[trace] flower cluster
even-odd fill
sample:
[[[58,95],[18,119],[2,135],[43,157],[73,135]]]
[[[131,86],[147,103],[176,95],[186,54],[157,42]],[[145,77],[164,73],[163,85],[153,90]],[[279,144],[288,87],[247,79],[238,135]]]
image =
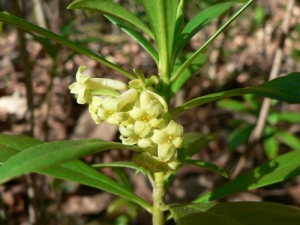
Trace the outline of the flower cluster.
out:
[[[123,144],[130,145],[136,145],[145,151],[135,156],[133,160],[136,164],[154,172],[165,172],[177,169],[178,165],[176,161],[178,148],[182,147],[183,143],[183,126],[170,119],[168,112],[168,106],[164,99],[152,90],[152,85],[158,82],[156,75],[146,80],[141,70],[134,70],[139,79],[130,81],[128,86],[122,82],[109,79],[97,78],[91,78],[80,73],[85,69],[85,66],[80,66],[76,75],[77,82],[73,83],[70,87],[71,93],[76,94],[78,103],[81,104],[89,103],[89,111],[94,121],[98,124],[104,121],[110,124],[117,125],[121,134],[120,138]]]

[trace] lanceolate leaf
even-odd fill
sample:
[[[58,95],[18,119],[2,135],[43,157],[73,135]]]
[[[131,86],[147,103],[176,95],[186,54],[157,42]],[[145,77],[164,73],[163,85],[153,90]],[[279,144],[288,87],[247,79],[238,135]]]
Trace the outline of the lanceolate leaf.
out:
[[[135,194],[111,179],[82,162],[78,160],[74,160],[76,161],[69,162],[61,165],[40,170],[36,171],[36,172],[47,175],[66,180],[70,180],[76,182],[89,186],[94,187],[125,198],[138,204],[143,207],[149,212],[151,212],[151,206],[146,201],[135,195]]]
[[[139,19],[132,13],[120,5],[113,2],[114,1],[108,0],[77,0],[69,5],[67,9],[78,9],[89,10],[94,12],[98,12],[105,15],[112,16],[125,21],[140,29],[150,36],[152,38],[154,38],[152,33],[150,29]]]
[[[178,152],[178,159],[179,161],[183,160],[188,159],[194,155],[199,152],[213,140],[215,139],[217,135],[215,134],[205,134],[198,132],[193,132],[191,133],[185,133],[184,136],[184,145]]]
[[[288,146],[293,150],[298,150],[299,152],[300,148],[300,138],[295,136],[295,135],[292,134],[284,131],[281,131],[276,133],[276,137],[282,142]]]
[[[106,16],[109,20],[118,26],[125,32],[136,40],[152,57],[158,66],[158,54],[157,52],[151,44],[139,31],[129,24],[124,23],[123,21],[117,18],[110,16]]]
[[[180,161],[181,163],[186,164],[192,165],[204,168],[217,173],[227,178],[228,178],[228,175],[226,171],[222,168],[214,164],[207,162],[199,160],[194,160],[188,159],[190,160],[186,160]]]
[[[108,167],[115,168],[128,168],[136,170],[141,172],[145,174],[147,173],[146,170],[141,167],[137,166],[135,163],[131,162],[126,162],[127,161],[123,162],[115,162],[105,163],[93,164],[92,167],[99,168],[104,168]]]
[[[196,73],[204,64],[207,60],[208,59],[207,55],[202,54],[204,55],[199,55],[197,59],[185,70],[177,80],[173,83],[171,88],[173,96],[187,81],[188,81],[190,77]],[[181,57],[176,60],[174,68],[174,71],[176,71],[180,66],[187,58],[188,57]]]
[[[280,77],[260,85],[241,89],[237,89],[223,92],[216,93],[196,98],[174,109],[170,112],[173,117],[179,114],[184,111],[197,106],[210,102],[217,100],[234,96],[242,95],[247,94],[253,94],[261,96],[275,99],[292,103],[300,103],[300,73],[295,72],[284,76]]]
[[[148,1],[150,0],[142,0],[143,5],[149,21],[153,32],[155,37],[155,39],[158,49],[161,64],[160,67],[169,67],[170,60],[172,52],[173,41],[174,37],[174,32],[176,21],[176,17],[179,0],[172,0],[172,4],[170,1],[154,0]],[[169,74],[163,74],[166,76]],[[165,72],[164,70],[160,72]]]
[[[194,35],[207,25],[211,23],[212,20],[218,17],[223,13],[226,11],[235,4],[241,2],[239,1],[228,1],[230,2],[226,2],[214,5],[210,7],[205,9],[196,15],[193,19],[189,21],[182,31],[182,33],[186,33],[187,35],[182,39],[180,43],[177,47],[175,55],[177,55],[180,51],[191,39]]]
[[[227,27],[251,4],[254,0],[248,0],[235,14],[230,17],[228,21],[217,30],[201,47],[187,60],[177,69],[170,80],[172,83],[178,79],[182,73],[183,72],[184,72],[186,68],[188,68],[193,61],[207,48],[217,36],[223,32],[226,27]],[[174,58],[174,54],[173,57],[171,58]]]
[[[122,149],[126,149],[135,151],[139,151],[140,149],[136,147],[123,145],[123,144],[111,142],[107,142],[95,139],[86,139],[88,140],[68,141],[59,141],[40,144],[27,149],[18,154],[13,156],[6,161],[0,169],[0,182],[2,183],[10,179],[21,175],[30,172],[64,163],[87,155],[106,150],[114,148]]]
[[[41,173],[39,174],[49,175],[60,179],[69,180],[93,187],[98,188],[116,195],[121,196],[138,204],[145,208],[149,212],[151,212],[151,207],[148,203],[137,196],[130,191],[128,191],[125,187],[121,186],[117,183],[79,160],[75,160],[64,164],[53,167],[46,168],[39,170],[34,170],[31,172]],[[32,138],[20,136],[4,135],[0,134],[0,164],[2,164],[10,158],[17,154],[21,154],[24,149],[29,146],[34,146],[41,143],[41,142]],[[3,140],[6,140],[6,145],[2,144]]]
[[[75,51],[87,56],[92,59],[122,74],[130,79],[136,79],[136,76],[123,69],[100,56],[93,52],[85,48],[80,45],[52,32],[40,27],[20,18],[10,15],[5,14],[0,12],[0,21],[4,21],[3,22],[20,28],[26,30],[39,34],[59,43]]]
[[[215,225],[219,224],[226,225],[279,225],[285,224],[294,225],[298,225],[300,220],[300,209],[279,204],[263,202],[233,202],[219,203],[214,203],[187,204],[171,205],[170,209],[177,225],[188,225],[195,224],[195,221],[201,221],[201,225]]]
[[[282,181],[296,176],[300,174],[300,164],[299,166],[300,151],[292,151],[294,152],[287,153],[267,162],[252,170],[231,181],[208,193],[193,201],[195,203],[212,201],[218,199],[246,190],[250,190],[268,185]]]
[[[30,147],[43,143],[43,142],[30,137],[17,135],[14,135],[0,134],[0,144],[8,146],[14,148],[18,150],[23,150]]]

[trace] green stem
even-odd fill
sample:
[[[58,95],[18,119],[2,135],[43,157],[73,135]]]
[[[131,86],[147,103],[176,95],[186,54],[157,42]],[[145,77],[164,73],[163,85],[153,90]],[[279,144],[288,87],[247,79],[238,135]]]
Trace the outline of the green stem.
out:
[[[163,212],[162,208],[164,205],[165,186],[164,185],[164,173],[162,172],[158,172],[160,173],[154,173],[154,177],[153,196],[153,203],[152,216],[153,225],[163,225],[165,222],[164,212]]]
[[[251,3],[255,0],[249,0],[246,4],[235,13],[222,27],[202,45],[190,58],[186,61],[181,66],[175,73],[172,77],[171,79],[171,83],[175,82],[184,71],[185,69],[189,67],[194,60],[198,57],[215,38],[224,31],[224,29],[228,27]]]

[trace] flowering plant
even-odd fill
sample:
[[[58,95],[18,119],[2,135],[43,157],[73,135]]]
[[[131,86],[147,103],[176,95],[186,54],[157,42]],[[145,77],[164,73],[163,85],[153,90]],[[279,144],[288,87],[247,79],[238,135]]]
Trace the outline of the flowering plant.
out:
[[[167,188],[181,165],[188,164],[203,167],[228,177],[225,170],[211,163],[190,158],[214,138],[210,135],[198,134],[194,135],[184,134],[182,126],[175,121],[177,115],[187,110],[215,100],[251,93],[257,95],[294,103],[300,103],[300,74],[295,72],[259,85],[241,89],[237,89],[201,96],[172,109],[170,103],[171,99],[193,74],[195,66],[199,68],[195,62],[207,46],[254,1],[226,1],[203,10],[186,24],[184,20],[185,0],[140,0],[146,13],[149,26],[128,10],[120,5],[109,0],[77,0],[70,5],[68,9],[80,9],[102,14],[136,40],[149,54],[157,64],[157,74],[146,78],[143,72],[135,68],[132,73],[123,69],[91,51],[71,41],[49,31],[14,16],[0,13],[0,21],[40,34],[91,58],[120,73],[131,80],[127,83],[115,80],[100,78],[93,78],[82,74],[86,66],[79,67],[76,77],[76,82],[70,85],[71,93],[75,94],[78,104],[89,104],[89,111],[96,124],[104,122],[118,126],[122,143],[104,141],[96,139],[51,142],[43,143],[32,138],[16,136],[0,135],[1,162],[0,175],[0,182],[5,182],[13,178],[29,172],[34,172],[51,176],[65,180],[70,180],[101,189],[134,202],[153,215],[153,224],[160,225],[173,218],[177,224],[193,224],[197,221],[202,224],[228,224],[263,224],[266,219],[271,224],[281,224],[282,217],[287,224],[297,224],[300,216],[299,210],[290,207],[268,203],[224,203],[210,202],[235,193],[260,187],[284,180],[300,174],[299,151],[295,151],[279,156],[218,188],[195,199],[192,203],[170,205],[166,204],[164,198]],[[110,167],[127,167],[143,172],[151,182],[153,189],[153,204],[149,203],[125,187],[96,170],[91,166],[78,160],[80,157],[114,148],[131,150],[136,153],[131,162],[111,162]],[[178,66],[175,66],[184,47],[196,33],[218,16],[236,4],[242,5],[233,16],[196,51]]]

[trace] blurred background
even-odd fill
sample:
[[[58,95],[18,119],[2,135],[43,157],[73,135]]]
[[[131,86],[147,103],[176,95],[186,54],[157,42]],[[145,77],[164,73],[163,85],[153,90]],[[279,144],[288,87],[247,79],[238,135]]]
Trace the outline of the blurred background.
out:
[[[78,105],[75,98],[69,92],[68,86],[75,81],[75,75],[79,65],[86,65],[85,74],[95,77],[104,77],[128,82],[123,76],[90,59],[56,43],[33,33],[21,31],[0,22],[0,133],[28,135],[40,140],[49,141],[70,139],[97,138],[113,141],[119,141],[119,134],[116,127],[105,124],[96,125],[92,120],[85,105]],[[201,57],[204,64],[176,95],[172,101],[172,108],[201,95],[260,84],[272,78],[300,70],[300,0],[257,0],[213,42]],[[300,105],[291,105],[273,100],[267,101],[252,94],[206,104],[179,115],[176,120],[183,125],[186,132],[198,132],[215,135],[214,140],[194,157],[212,162],[226,169],[232,179],[267,160],[292,150],[300,150]],[[54,181],[50,178],[35,174],[15,179],[0,187],[0,224],[11,225],[44,224],[55,225],[145,224],[149,224],[149,216],[134,204],[95,189],[70,182]],[[88,48],[129,71],[137,67],[148,76],[158,73],[154,61],[136,42],[100,15],[89,17],[82,10],[66,10],[72,0],[0,0],[0,10],[16,15],[63,36]],[[168,203],[187,202],[226,182],[221,176],[200,168],[189,166],[182,166],[166,197]],[[300,207],[300,177],[291,180],[232,196],[221,201],[269,201]],[[229,10],[198,33],[184,50],[189,53],[197,49],[238,9],[239,4]],[[132,156],[130,152],[113,150],[82,159],[89,164],[121,160],[131,160]],[[125,173],[130,177],[136,193],[151,202],[151,193],[150,186],[142,175],[135,175],[133,171],[127,169]],[[214,4],[227,1],[215,0],[186,0],[185,22],[192,18],[200,11]],[[139,1],[129,0],[113,0],[136,14],[141,20],[147,20]],[[101,169],[104,174],[117,179],[116,172],[110,169]]]

